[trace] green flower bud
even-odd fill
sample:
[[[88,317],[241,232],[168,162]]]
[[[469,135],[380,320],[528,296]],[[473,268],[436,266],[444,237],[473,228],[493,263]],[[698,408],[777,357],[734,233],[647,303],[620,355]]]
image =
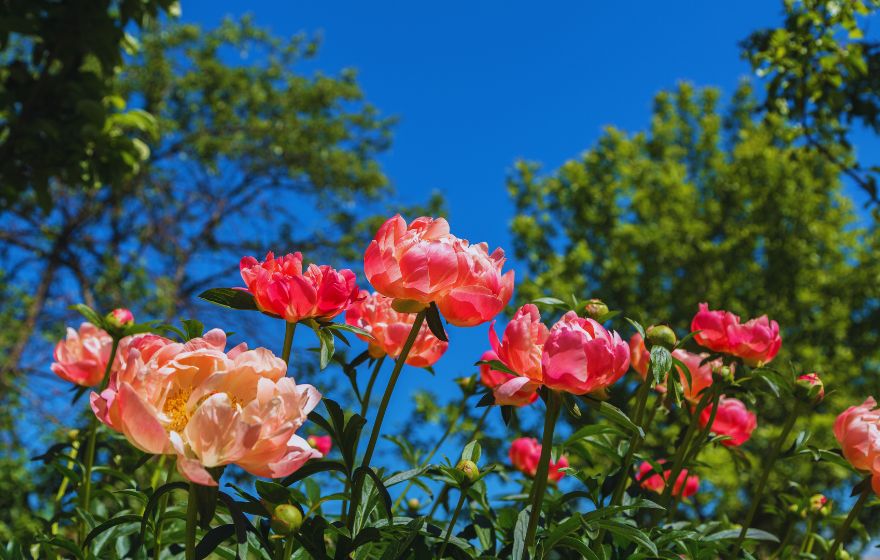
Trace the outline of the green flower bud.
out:
[[[647,340],[651,346],[661,346],[669,350],[670,350],[675,346],[677,339],[675,332],[669,327],[665,325],[655,325],[650,327],[646,330]]]
[[[469,483],[472,483],[478,480],[480,474],[477,465],[472,461],[468,460],[464,460],[459,462],[456,468],[460,472],[464,473]]]
[[[410,498],[407,502],[409,509],[413,511],[417,511],[421,505],[419,500],[416,498]]]
[[[116,308],[104,317],[108,324],[116,328],[120,328],[132,324],[134,321],[133,313],[129,310],[124,308]]]
[[[587,301],[585,307],[586,314],[591,318],[598,320],[609,312],[609,308],[603,301],[594,298]]]
[[[303,521],[303,517],[301,512],[298,507],[290,504],[282,504],[275,507],[273,513],[270,524],[273,531],[280,535],[290,535],[299,531]]]

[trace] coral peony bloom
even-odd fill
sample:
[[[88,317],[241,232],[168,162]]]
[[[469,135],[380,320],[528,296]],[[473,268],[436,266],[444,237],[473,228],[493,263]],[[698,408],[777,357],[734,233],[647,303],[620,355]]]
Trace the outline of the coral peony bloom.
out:
[[[135,341],[127,356],[124,370],[117,371],[108,390],[91,396],[92,407],[99,419],[124,435],[136,447],[148,453],[177,455],[177,470],[189,480],[204,485],[217,485],[208,469],[234,463],[254,475],[274,478],[286,476],[296,470],[312,457],[320,457],[321,453],[295,434],[322,396],[310,385],[296,385],[292,378],[285,377],[286,363],[264,348],[248,350],[244,344],[225,352],[226,337],[222,330],[216,329],[185,343],[162,343],[156,340]]]
[[[869,396],[861,405],[849,407],[836,418],[833,429],[835,437],[840,444],[843,455],[854,468],[860,471],[872,474],[872,486],[875,493],[880,497],[880,411],[874,398]]]
[[[489,371],[489,366],[485,365],[480,368],[487,371],[480,376],[485,384],[493,388],[497,404],[510,404],[519,406],[533,402],[536,397],[536,391],[543,381],[542,353],[544,344],[549,336],[549,330],[541,321],[539,310],[532,304],[527,304],[518,309],[506,327],[500,340],[495,331],[493,322],[489,330],[489,339],[492,350],[483,355],[483,360],[498,360],[520,376],[515,376],[505,372]]]
[[[368,343],[371,356],[378,358],[386,354],[395,359],[399,356],[415,319],[415,314],[395,311],[392,307],[392,299],[377,293],[373,293],[354,302],[346,311],[346,322],[350,325],[358,327],[370,333],[373,338],[359,337]],[[428,367],[437,362],[447,349],[448,343],[437,339],[431,332],[426,322],[423,322],[416,339],[407,357],[406,363],[415,367]]]
[[[740,446],[748,440],[757,425],[756,415],[747,409],[739,399],[722,397],[719,399],[718,408],[711,430],[715,435],[727,436],[731,439],[722,440],[724,446]],[[710,418],[712,406],[710,405],[703,410],[699,418],[700,424],[704,429]]]
[[[359,293],[354,273],[348,269],[336,270],[326,265],[319,266],[312,264],[303,273],[302,266],[302,256],[299,252],[276,258],[270,251],[262,263],[249,255],[241,259],[240,272],[249,292],[253,295],[258,308],[262,311],[295,323],[305,319],[330,319],[345,311]]]
[[[393,299],[410,300],[426,305],[434,301],[448,322],[457,326],[473,326],[489,320],[502,310],[513,294],[514,272],[500,273],[505,260],[503,251],[499,248],[490,254],[485,243],[471,244],[452,235],[445,219],[421,217],[408,224],[397,214],[383,224],[365,252],[364,268],[367,278],[378,292]]]
[[[541,444],[534,438],[528,438],[522,437],[514,440],[511,444],[509,452],[509,458],[513,467],[523,473],[532,478],[536,475],[542,449]],[[551,461],[549,466],[548,475],[548,480],[553,483],[556,483],[566,474],[558,469],[570,466],[567,457],[563,455],[559,457],[556,462]]]
[[[695,335],[695,340],[701,345],[714,351],[729,354],[740,358],[749,365],[758,366],[769,363],[777,354],[782,344],[778,324],[765,315],[742,324],[738,315],[725,311],[710,311],[707,303],[700,303],[698,312],[692,320],[691,331],[701,331]]]
[[[109,334],[90,323],[84,321],[77,330],[68,327],[66,338],[58,342],[54,351],[54,362],[51,366],[52,373],[67,381],[82,386],[92,386],[100,384],[103,379],[111,353],[113,341]]]
[[[452,289],[458,279],[459,265],[454,246],[456,239],[450,232],[448,222],[442,218],[419,217],[408,226],[400,215],[395,215],[381,226],[365,252],[364,271],[369,282],[380,293],[390,298],[414,300],[426,304],[435,301]]]
[[[650,364],[650,354],[645,345],[644,340],[640,333],[636,332],[629,340],[630,356],[630,363],[632,367],[640,376],[643,380],[647,376]]]
[[[310,435],[306,440],[311,447],[318,450],[322,455],[326,455],[330,452],[332,445],[332,440],[331,436],[318,436]]]
[[[654,471],[650,463],[646,461],[640,464],[635,479],[640,482],[641,487],[662,495],[668,480],[671,475],[671,470],[665,470],[662,476]],[[684,500],[695,494],[699,488],[699,476],[689,474],[687,469],[682,469],[677,478],[672,491],[673,496],[681,496]],[[666,460],[659,460],[655,462],[659,464],[664,464]],[[649,473],[654,473],[649,476],[645,478]]]
[[[436,301],[440,312],[449,323],[458,326],[474,326],[485,322],[496,316],[510,300],[514,285],[514,271],[510,270],[505,275],[501,272],[505,259],[503,250],[498,248],[490,256],[486,242],[470,245],[465,240],[456,240],[455,246],[458,263],[458,275],[454,286]]]
[[[544,384],[552,389],[565,391],[575,394],[583,394],[605,389],[619,379],[627,371],[630,361],[630,348],[616,332],[607,330],[594,320],[581,318],[574,311],[569,311],[551,328],[543,349],[542,359]]]

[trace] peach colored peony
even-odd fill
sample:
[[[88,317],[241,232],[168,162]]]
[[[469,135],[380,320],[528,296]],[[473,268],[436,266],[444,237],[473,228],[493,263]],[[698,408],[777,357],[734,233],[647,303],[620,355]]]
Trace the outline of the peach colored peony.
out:
[[[738,315],[725,311],[710,311],[707,303],[701,303],[691,325],[691,331],[701,331],[694,337],[697,343],[713,351],[737,356],[749,365],[758,366],[769,363],[777,354],[782,344],[778,324],[765,315],[742,324]]]
[[[607,330],[594,320],[581,318],[574,311],[568,311],[551,329],[542,350],[543,383],[549,388],[577,394],[589,393],[607,388],[623,376],[629,367],[630,359],[630,348],[616,332]]]
[[[327,455],[330,451],[332,447],[332,440],[331,436],[316,436],[312,435],[307,438],[307,442],[312,448],[316,449],[323,455]]]
[[[639,481],[642,487],[655,493],[662,494],[671,475],[671,470],[665,470],[662,476],[654,471],[650,463],[646,461],[640,464],[635,479]],[[684,500],[695,494],[699,488],[699,476],[689,474],[687,469],[682,469],[677,478],[672,491],[673,496],[681,496]],[[657,460],[657,464],[664,464],[666,460]],[[651,476],[646,476],[651,472]]]
[[[240,272],[249,292],[253,295],[258,308],[262,311],[282,318],[289,322],[296,322],[306,319],[331,319],[347,309],[359,293],[354,273],[349,269],[336,270],[326,265],[319,266],[312,264],[303,272],[302,265],[302,256],[299,252],[276,258],[270,251],[262,263],[247,255],[240,261]]]
[[[498,360],[520,376],[514,376],[506,372],[490,371],[485,364],[481,369],[486,368],[486,373],[480,376],[485,384],[492,387],[497,404],[520,406],[535,401],[536,391],[543,381],[542,353],[544,344],[548,338],[549,330],[541,321],[540,314],[536,306],[532,304],[527,304],[518,309],[511,321],[507,324],[500,341],[495,331],[493,322],[489,330],[492,357],[487,357],[488,353],[484,355],[483,360]]]
[[[54,362],[51,366],[52,373],[67,381],[82,386],[95,386],[102,382],[112,349],[113,341],[109,334],[90,323],[84,321],[77,330],[68,327],[66,338],[58,342],[54,351]]]
[[[849,407],[836,418],[833,429],[835,437],[840,444],[843,455],[854,468],[865,473],[872,473],[872,486],[875,493],[880,497],[880,411],[877,407],[877,403],[873,397],[869,397],[860,405]]]
[[[350,306],[346,313],[346,322],[350,325],[358,327],[370,333],[373,338],[360,337],[368,343],[371,356],[378,358],[386,354],[395,359],[399,356],[415,319],[415,314],[397,312],[392,307],[392,299],[377,293],[360,298]],[[447,349],[448,343],[437,339],[431,332],[427,324],[423,323],[415,341],[407,357],[406,363],[415,367],[428,367],[437,362]]]
[[[731,439],[722,440],[722,444],[729,447],[740,446],[748,440],[757,425],[756,415],[747,409],[739,399],[722,397],[719,400],[717,413],[710,431],[718,435],[727,436]],[[699,418],[700,424],[704,429],[710,418],[712,406],[710,405],[703,410]]]
[[[226,337],[222,330],[216,329],[186,343],[162,343],[156,340],[142,342],[143,352],[136,345],[129,350],[124,370],[117,371],[110,386],[100,395],[92,393],[91,400],[93,411],[106,425],[124,434],[131,443],[149,454],[176,454],[178,471],[189,480],[204,485],[217,485],[208,469],[234,463],[254,475],[274,478],[286,476],[299,468],[309,459],[322,455],[295,433],[321,398],[320,394],[310,385],[296,385],[292,378],[285,377],[286,364],[263,347],[249,351],[244,344],[225,352]]]
[[[365,252],[364,269],[368,280],[378,292],[393,299],[412,300],[426,305],[434,301],[448,323],[458,326],[473,326],[489,320],[502,310],[513,294],[514,272],[501,273],[505,259],[503,250],[497,249],[490,254],[485,243],[471,244],[452,235],[446,219],[421,217],[408,224],[397,214],[383,224]]]
[[[509,452],[509,458],[513,467],[531,478],[536,475],[542,448],[541,444],[534,438],[527,438],[524,437],[513,440]],[[551,461],[549,466],[548,479],[551,483],[556,483],[566,474],[558,470],[569,466],[568,458],[564,456],[560,456],[556,462]]]

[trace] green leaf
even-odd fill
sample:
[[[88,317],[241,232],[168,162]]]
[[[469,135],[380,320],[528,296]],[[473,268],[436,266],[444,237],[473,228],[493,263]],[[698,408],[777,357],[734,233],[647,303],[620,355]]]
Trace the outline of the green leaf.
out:
[[[434,302],[432,302],[426,311],[425,318],[429,328],[436,338],[444,342],[449,342],[444,328],[439,310]]]
[[[387,489],[381,479],[370,466],[361,466],[356,469],[353,474],[353,478],[352,482],[354,487],[358,487],[357,480],[368,476],[372,479],[379,496],[381,504],[389,522],[393,519],[392,506],[392,501]]]
[[[643,340],[647,340],[647,338],[644,327],[640,323],[629,318],[625,318],[625,320],[630,323],[641,336],[642,336]]]
[[[630,420],[628,416],[618,408],[605,401],[601,401],[587,395],[581,396],[586,403],[595,409],[609,420],[619,426],[625,429],[629,434],[638,434],[644,439],[644,431]]]
[[[604,528],[609,532],[637,545],[641,546],[656,556],[658,552],[656,546],[646,533],[632,526],[613,520],[603,519],[595,522],[596,526]]]
[[[672,366],[673,360],[671,353],[665,348],[661,346],[653,346],[650,353],[650,369],[654,379],[655,384],[661,384],[666,377]]]
[[[213,288],[203,292],[197,297],[214,304],[223,307],[240,310],[259,310],[252,294],[244,290],[228,288]]]
[[[321,328],[316,328],[315,332],[319,339],[320,343],[320,369],[326,369],[330,362],[335,352],[335,345],[333,336],[331,332]]]
[[[568,306],[564,301],[554,297],[543,297],[532,300],[532,303],[539,304],[549,305],[554,306]]]
[[[737,539],[741,531],[740,529],[728,529],[702,537],[706,541],[714,542],[717,541]],[[778,543],[779,539],[774,535],[768,532],[759,529],[749,528],[746,533],[746,539],[755,540],[774,542]]]
[[[509,368],[509,367],[499,360],[482,360],[475,363],[475,365],[482,365],[484,364],[489,365],[490,369],[497,371],[503,372],[515,376],[520,376],[520,374],[516,372]]]
[[[461,456],[461,461],[465,461],[469,460],[477,464],[481,456],[481,447],[479,443],[475,440],[470,442],[465,446]]]
[[[531,506],[528,506],[519,512],[514,530],[514,535],[512,553],[512,558],[517,559],[523,559],[525,547],[525,539],[528,526],[531,509]]]
[[[82,544],[83,549],[87,548],[93,539],[95,539],[98,535],[111,528],[126,523],[141,523],[141,516],[134,514],[126,514],[115,517],[100,524],[89,532]]]
[[[71,305],[70,309],[77,311],[90,323],[100,328],[104,329],[106,326],[102,317],[95,311],[85,304],[80,303],[80,304]]]

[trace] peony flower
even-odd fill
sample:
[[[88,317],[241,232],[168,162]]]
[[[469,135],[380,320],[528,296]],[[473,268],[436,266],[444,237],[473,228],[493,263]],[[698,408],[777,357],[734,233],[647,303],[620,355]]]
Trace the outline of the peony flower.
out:
[[[808,373],[798,377],[795,384],[802,390],[804,395],[809,398],[815,403],[817,403],[823,400],[825,395],[824,384],[817,373]]]
[[[648,373],[650,364],[650,354],[645,345],[644,340],[640,333],[636,332],[629,340],[630,356],[630,363],[633,369],[639,374],[642,379],[645,379]]]
[[[250,255],[241,259],[240,272],[249,292],[253,295],[257,306],[263,312],[280,317],[293,323],[306,319],[328,320],[344,312],[359,294],[354,273],[348,269],[336,270],[326,265],[319,266],[312,264],[303,273],[302,266],[302,256],[299,252],[275,258],[273,252],[268,252],[264,261],[260,262]]]
[[[726,311],[710,311],[707,303],[700,303],[698,312],[692,320],[691,331],[701,331],[695,335],[696,342],[711,350],[739,357],[746,363],[753,366],[768,364],[777,355],[782,343],[777,322],[768,319],[766,315],[741,324],[739,316]]]
[[[635,479],[640,482],[641,487],[659,494],[662,494],[671,475],[671,470],[665,470],[662,476],[654,471],[650,463],[646,461],[640,464]],[[677,478],[672,491],[672,495],[686,499],[695,494],[699,488],[699,476],[689,474],[687,469],[682,469]],[[662,459],[655,462],[662,465],[666,462]],[[654,473],[649,476],[645,477],[650,473]]]
[[[722,440],[722,444],[729,447],[734,446],[740,446],[748,440],[757,425],[756,415],[747,409],[745,405],[738,399],[721,396],[718,403],[718,409],[711,430],[716,435],[727,436],[731,439]],[[711,417],[712,405],[708,405],[701,413],[699,420],[701,426],[705,428]]]
[[[371,356],[378,358],[386,354],[397,360],[415,321],[415,314],[395,311],[392,307],[392,299],[377,293],[373,293],[354,302],[346,311],[346,322],[350,325],[366,330],[373,338],[359,337],[368,343]],[[428,367],[436,363],[445,352],[448,346],[447,342],[441,341],[434,336],[424,321],[405,363],[415,367]]]
[[[839,443],[844,457],[856,470],[872,474],[872,487],[875,493],[880,497],[880,411],[874,398],[869,396],[861,405],[849,407],[836,418],[833,429],[835,437]]]
[[[331,436],[318,436],[310,435],[306,440],[309,445],[313,448],[318,450],[322,455],[326,455],[330,452],[332,445],[332,440]]]
[[[90,323],[84,321],[77,330],[68,327],[66,338],[58,342],[54,351],[54,362],[51,366],[52,373],[67,381],[82,386],[95,386],[102,382],[112,350],[113,340],[109,334]]]
[[[616,332],[607,330],[594,320],[581,318],[574,311],[569,311],[551,328],[543,349],[542,359],[544,384],[551,389],[566,391],[575,394],[583,394],[605,389],[619,379],[627,371],[630,361],[630,349]]]
[[[511,444],[509,452],[509,458],[513,467],[523,473],[532,478],[537,474],[537,470],[542,448],[541,444],[534,438],[528,438],[522,437],[514,440]],[[551,483],[556,483],[566,474],[558,469],[570,466],[567,457],[563,455],[559,457],[556,462],[551,461],[549,466],[548,479]]]
[[[489,338],[492,351],[483,355],[483,360],[498,360],[520,376],[515,376],[506,372],[488,371],[491,366],[485,365],[481,367],[481,378],[486,385],[492,387],[497,404],[510,404],[520,406],[533,402],[537,396],[535,392],[543,380],[542,351],[550,330],[540,321],[540,313],[534,304],[526,304],[519,309],[506,327],[500,341],[495,331],[493,322],[489,330]],[[482,374],[484,367],[487,373]]]
[[[504,251],[498,247],[490,256],[486,242],[470,246],[466,240],[456,240],[455,247],[458,260],[458,277],[453,287],[436,301],[439,310],[448,322],[457,326],[474,326],[485,322],[496,316],[510,300],[514,285],[514,270],[502,274],[502,268],[505,261]]]
[[[178,471],[189,480],[202,485],[217,485],[208,469],[234,463],[254,475],[274,478],[287,476],[311,458],[322,455],[295,433],[321,398],[320,394],[310,385],[297,385],[286,374],[286,363],[264,348],[249,350],[244,344],[225,352],[226,335],[218,328],[185,343],[162,343],[156,340],[133,341],[124,368],[115,374],[110,386],[101,395],[91,394],[92,409],[104,423],[123,434],[136,447],[148,453],[176,455]]]
[[[513,270],[500,274],[505,260],[503,251],[499,248],[490,254],[485,243],[471,244],[452,235],[445,219],[421,217],[408,224],[397,214],[383,224],[365,252],[364,269],[368,280],[378,292],[393,299],[411,300],[426,306],[434,301],[449,323],[458,326],[473,326],[489,320],[502,310],[512,295],[514,276]]]

